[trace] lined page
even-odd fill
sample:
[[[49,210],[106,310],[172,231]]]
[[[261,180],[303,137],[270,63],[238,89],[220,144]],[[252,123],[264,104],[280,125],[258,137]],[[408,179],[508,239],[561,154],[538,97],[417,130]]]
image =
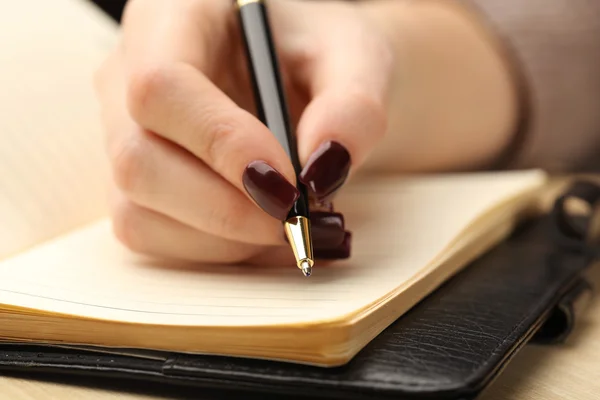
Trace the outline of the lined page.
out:
[[[102,183],[105,179],[103,144],[96,102],[92,89],[92,74],[116,40],[116,27],[96,9],[86,2],[78,0],[20,0],[4,3],[0,15],[1,32],[0,39],[0,109],[0,209],[0,259],[47,239],[91,221],[105,214],[104,205],[106,201]]]
[[[476,224],[478,233],[469,235],[471,241],[494,227],[493,220],[504,221],[521,207],[496,207],[502,203],[542,184],[545,176],[537,171],[471,175],[387,178],[351,183],[342,193],[336,204],[345,214],[348,228],[353,232],[353,253],[351,258],[326,267],[316,265],[312,276],[306,279],[296,267],[267,268],[244,266],[195,266],[188,270],[147,260],[124,249],[111,234],[109,221],[102,221],[72,234],[0,263],[0,303],[102,319],[147,323],[213,326],[235,326],[306,323],[336,319],[376,302],[416,277],[427,279],[426,269],[434,267],[433,262],[444,258],[444,252],[465,244],[464,233]]]

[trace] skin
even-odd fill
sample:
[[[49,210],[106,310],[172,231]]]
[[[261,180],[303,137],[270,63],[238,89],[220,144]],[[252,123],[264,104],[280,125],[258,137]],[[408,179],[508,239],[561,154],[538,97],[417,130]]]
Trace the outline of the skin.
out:
[[[495,161],[509,145],[517,128],[519,113],[519,82],[503,46],[476,14],[453,1],[441,0],[396,1],[392,0],[373,0],[359,3],[364,11],[389,39],[395,59],[393,73],[390,106],[388,110],[388,132],[369,161],[363,168],[393,172],[427,172],[484,169]]]
[[[235,12],[230,0],[131,0],[125,9],[121,42],[99,70],[94,84],[102,110],[108,155],[114,174],[111,207],[115,235],[131,250],[156,256],[204,262],[270,262],[292,261],[279,221],[262,211],[243,188],[242,177],[245,166],[255,160],[264,160],[295,185],[293,170],[282,148],[268,131],[253,115],[252,94],[245,68]],[[322,143],[332,139],[344,145],[352,157],[351,175],[361,171],[425,171],[478,168],[493,160],[508,145],[517,117],[517,99],[509,67],[494,40],[471,13],[448,1],[365,1],[361,2],[280,0],[269,2],[274,34],[303,164]]]

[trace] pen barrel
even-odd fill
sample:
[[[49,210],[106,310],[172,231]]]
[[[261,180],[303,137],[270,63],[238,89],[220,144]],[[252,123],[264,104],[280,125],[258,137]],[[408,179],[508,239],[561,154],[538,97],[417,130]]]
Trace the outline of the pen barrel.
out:
[[[268,128],[276,138],[288,155],[295,170],[296,177],[301,171],[295,135],[291,127],[288,109],[280,72],[280,66],[272,34],[267,8],[262,0],[237,0],[242,32],[242,38],[248,62],[248,66],[254,93],[257,116]],[[297,201],[290,213],[289,217],[299,215],[308,216],[308,200],[306,188],[298,182],[297,186],[301,194],[301,200]]]
[[[251,80],[254,87],[255,99],[258,117],[272,132],[292,160],[293,164],[297,164],[297,150],[294,136],[291,131],[285,93],[283,89],[279,63],[266,8],[262,1],[243,2],[239,11],[245,48],[251,74]]]

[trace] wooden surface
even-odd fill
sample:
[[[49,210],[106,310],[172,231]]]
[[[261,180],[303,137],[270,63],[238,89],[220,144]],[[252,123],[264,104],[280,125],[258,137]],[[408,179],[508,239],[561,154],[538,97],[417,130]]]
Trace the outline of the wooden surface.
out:
[[[600,296],[593,299],[578,325],[565,344],[552,346],[536,346],[530,345],[523,349],[498,378],[479,399],[482,400],[595,400],[600,398]],[[63,400],[80,399],[98,400],[187,399],[212,399],[212,396],[203,396],[201,391],[187,390],[176,393],[150,387],[146,384],[133,386],[115,386],[107,387],[105,382],[101,388],[88,382],[84,385],[76,378],[72,378],[68,381],[40,381],[11,377],[0,377],[0,399],[21,400],[42,399],[46,400],[57,399]],[[596,287],[600,287],[600,266],[596,266],[590,273],[590,279]]]

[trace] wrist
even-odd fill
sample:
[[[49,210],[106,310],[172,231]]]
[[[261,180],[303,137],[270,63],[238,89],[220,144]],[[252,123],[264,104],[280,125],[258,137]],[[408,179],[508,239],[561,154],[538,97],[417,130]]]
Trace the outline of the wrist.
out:
[[[474,16],[456,2],[428,0],[413,1],[383,0],[364,0],[359,5],[385,35],[393,48],[396,60],[390,108],[389,132],[373,162],[378,169],[421,170],[473,169],[489,165],[508,147],[515,132],[519,113],[517,85],[502,47]]]

